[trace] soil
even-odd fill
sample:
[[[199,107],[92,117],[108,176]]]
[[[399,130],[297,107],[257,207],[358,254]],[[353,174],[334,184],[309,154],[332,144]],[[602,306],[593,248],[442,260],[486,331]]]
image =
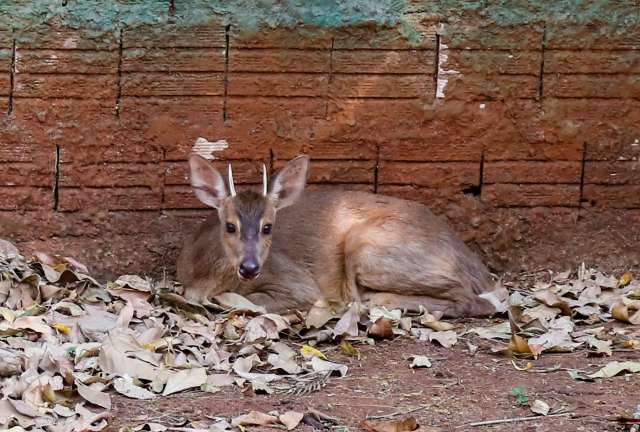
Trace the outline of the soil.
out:
[[[349,365],[349,371],[344,378],[332,377],[321,391],[302,396],[280,394],[262,395],[230,386],[215,394],[192,391],[148,401],[138,401],[115,395],[109,431],[117,431],[122,426],[135,425],[154,420],[164,424],[184,418],[191,420],[206,420],[208,416],[234,417],[254,410],[265,412],[276,410],[282,413],[289,410],[305,412],[312,408],[337,418],[343,430],[362,430],[360,423],[369,416],[387,415],[396,420],[414,415],[422,431],[558,431],[624,431],[630,428],[614,420],[623,411],[633,412],[640,401],[640,376],[625,375],[594,382],[574,381],[565,369],[545,372],[518,371],[510,358],[494,354],[482,348],[472,357],[463,340],[449,350],[434,344],[403,337],[394,340],[360,348],[360,359],[346,356],[336,350],[328,351],[329,359]],[[536,371],[557,367],[582,369],[591,372],[610,361],[640,360],[640,350],[614,350],[612,357],[589,357],[586,351],[558,354],[545,354],[536,360],[530,360]],[[573,415],[478,427],[469,426],[474,422],[534,415],[526,405],[518,405],[510,390],[521,385],[532,403],[537,398],[550,405],[552,413],[561,410]],[[410,369],[408,358],[413,355],[425,355],[432,359],[432,368]],[[313,426],[301,424],[296,430],[313,431]],[[249,430],[277,430],[264,427],[250,427]],[[526,365],[526,360],[516,360],[519,366]]]

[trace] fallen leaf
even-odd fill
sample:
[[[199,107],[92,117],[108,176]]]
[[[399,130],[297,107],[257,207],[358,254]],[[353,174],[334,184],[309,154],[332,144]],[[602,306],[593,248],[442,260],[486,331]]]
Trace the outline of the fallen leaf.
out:
[[[245,310],[256,313],[261,314],[266,314],[267,312],[265,308],[261,306],[256,305],[246,298],[236,293],[230,292],[226,292],[213,297],[220,305],[233,310]]]
[[[279,419],[276,417],[256,411],[251,411],[247,414],[243,415],[233,418],[231,422],[232,426],[247,426],[251,425],[258,426],[264,426],[279,423]]]
[[[318,357],[312,357],[311,361],[311,365],[314,371],[319,372],[323,372],[328,371],[332,372],[337,371],[341,376],[345,376],[347,372],[348,366],[337,363],[327,361],[322,359]]]
[[[311,308],[307,314],[305,321],[306,328],[320,328],[332,319],[337,318],[337,317],[330,306],[325,300],[321,299],[316,302]]]
[[[630,284],[630,283],[633,279],[633,274],[630,272],[625,272],[620,278],[617,283],[617,287],[621,288],[626,286]]]
[[[361,427],[367,431],[372,432],[408,432],[416,430],[418,427],[418,423],[414,417],[410,417],[402,420],[376,421],[372,421],[366,420],[361,423]]]
[[[543,303],[547,306],[553,308],[559,308],[564,315],[571,315],[571,309],[565,300],[561,299],[558,295],[554,293],[550,290],[544,290],[542,291],[538,291],[534,293],[534,298],[535,298]]]
[[[68,325],[60,323],[53,323],[51,326],[55,329],[61,333],[65,334],[69,334],[71,331],[71,327],[68,326]]]
[[[302,420],[305,414],[294,411],[288,411],[283,414],[279,416],[279,421],[285,426],[287,430],[291,430],[295,429]]]
[[[309,359],[314,357],[318,357],[326,360],[327,358],[322,352],[315,348],[309,345],[306,345],[306,344],[301,347],[300,352],[305,359]]]
[[[622,372],[636,373],[640,372],[640,362],[628,361],[622,362],[614,361],[609,363],[596,372],[587,376],[590,378],[609,378],[614,376]]]
[[[360,355],[359,351],[351,344],[348,341],[344,340],[340,343],[339,347],[342,353],[348,356],[353,357],[359,357]]]
[[[343,315],[336,324],[333,331],[334,337],[345,335],[353,337],[357,337],[359,333],[358,329],[359,315],[357,310],[357,306],[352,305]]]
[[[186,369],[169,376],[163,392],[163,396],[175,393],[186,389],[199,387],[207,381],[206,369],[202,368],[193,368],[191,369]]]
[[[457,335],[455,331],[433,331],[429,336],[429,341],[437,341],[441,345],[446,348],[450,348],[457,343]]]
[[[75,383],[77,388],[78,393],[86,400],[93,404],[107,409],[111,409],[111,398],[108,393],[104,393],[80,382],[76,381]]]
[[[623,302],[616,302],[611,308],[611,315],[617,320],[636,325],[640,324],[640,309],[635,310],[635,312],[631,310],[629,306]]]
[[[425,356],[421,355],[416,355],[418,356],[413,356],[413,359],[411,365],[410,363],[410,368],[430,368],[432,365],[429,359]]]
[[[516,401],[519,405],[523,405],[529,402],[529,397],[525,395],[525,392],[523,387],[521,386],[517,386],[511,389],[511,395],[515,396],[516,400]]]
[[[452,324],[447,322],[439,321],[439,318],[429,313],[424,313],[420,318],[420,324],[431,329],[435,331],[447,331],[452,330],[456,327]]]
[[[539,414],[543,416],[545,416],[549,413],[550,409],[549,405],[543,401],[541,400],[535,399],[530,408],[533,413]]]
[[[139,386],[135,385],[132,378],[127,375],[115,378],[113,382],[113,386],[116,391],[121,394],[128,397],[135,399],[139,399],[144,400],[152,399],[156,396],[153,393]]]

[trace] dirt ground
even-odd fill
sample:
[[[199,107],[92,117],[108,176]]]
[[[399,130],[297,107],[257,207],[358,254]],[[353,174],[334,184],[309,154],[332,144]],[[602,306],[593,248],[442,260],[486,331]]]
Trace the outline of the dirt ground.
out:
[[[472,430],[511,431],[624,431],[630,428],[615,421],[615,416],[623,410],[632,412],[640,402],[640,376],[624,375],[597,382],[574,381],[565,370],[547,371],[553,367],[572,368],[593,371],[610,361],[640,360],[640,350],[618,350],[610,357],[588,357],[586,350],[565,354],[545,354],[533,361],[533,371],[517,371],[509,358],[489,353],[481,348],[473,357],[463,342],[450,349],[404,337],[395,340],[361,348],[361,359],[347,357],[336,350],[328,351],[329,359],[349,365],[349,372],[344,378],[332,377],[321,391],[303,396],[293,396],[284,394],[258,395],[249,390],[243,392],[236,387],[228,387],[215,394],[194,391],[148,401],[133,400],[114,394],[114,406],[108,431],[116,431],[124,425],[135,425],[154,420],[166,425],[173,420],[178,427],[181,418],[206,420],[208,416],[234,417],[252,410],[267,412],[271,410],[308,412],[309,407],[338,418],[340,426],[332,430],[361,430],[360,423],[369,416],[387,415],[395,419],[414,416],[423,430],[462,431]],[[534,415],[527,406],[519,406],[510,392],[515,386],[522,386],[530,401],[541,399],[550,405],[552,413],[560,410],[573,414],[565,417],[543,418],[531,421],[476,427],[468,425],[474,422]],[[432,359],[432,368],[410,369],[408,358],[413,355],[425,355]],[[301,424],[296,430],[314,431],[313,426]],[[276,430],[251,426],[250,430]],[[523,360],[517,360],[519,366],[527,363]]]

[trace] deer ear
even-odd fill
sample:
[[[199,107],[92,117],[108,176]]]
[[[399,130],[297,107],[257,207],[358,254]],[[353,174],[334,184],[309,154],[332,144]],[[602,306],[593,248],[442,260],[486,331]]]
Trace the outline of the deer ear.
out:
[[[286,164],[284,168],[279,172],[274,181],[269,195],[275,203],[276,210],[292,205],[298,199],[302,193],[306,184],[309,162],[309,156],[299,156]]]
[[[224,178],[207,160],[200,156],[193,154],[189,159],[191,184],[198,199],[203,203],[211,207],[218,208],[221,206],[223,200],[227,197],[227,193]]]

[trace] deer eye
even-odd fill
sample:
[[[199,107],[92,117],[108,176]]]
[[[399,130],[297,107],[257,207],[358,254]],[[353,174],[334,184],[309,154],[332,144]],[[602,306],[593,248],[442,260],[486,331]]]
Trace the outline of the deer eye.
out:
[[[263,234],[265,235],[269,235],[271,234],[272,226],[271,224],[265,224],[262,229]]]
[[[226,223],[226,231],[229,233],[235,233],[236,231],[236,226],[234,224],[230,223]]]

